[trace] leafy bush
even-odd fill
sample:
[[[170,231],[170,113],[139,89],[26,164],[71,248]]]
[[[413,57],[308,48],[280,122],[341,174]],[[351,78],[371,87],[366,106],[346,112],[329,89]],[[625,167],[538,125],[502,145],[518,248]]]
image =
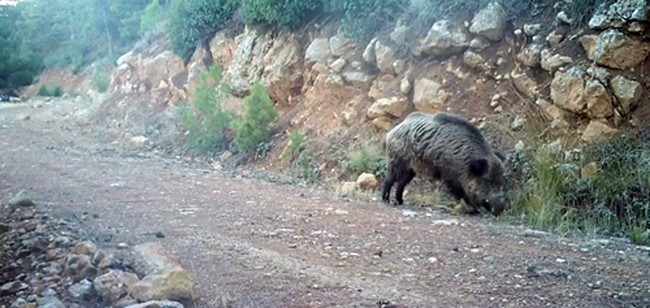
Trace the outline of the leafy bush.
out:
[[[221,82],[221,69],[218,65],[214,65],[205,72],[201,76],[201,81],[197,87],[196,96],[190,106],[186,106],[181,109],[181,119],[188,132],[186,140],[191,148],[203,153],[207,153],[219,150],[225,150],[228,146],[229,142],[228,133],[232,116],[221,108],[221,100],[228,94],[227,86]]]
[[[162,32],[163,28],[163,24],[165,23],[166,19],[165,15],[169,13],[169,6],[170,6],[168,2],[164,2],[161,4],[159,0],[154,0],[145,7],[140,18],[139,32],[141,36],[145,36],[151,33],[156,34]]]
[[[252,24],[262,22],[283,27],[289,29],[293,29],[302,24],[306,17],[316,11],[321,9],[322,5],[322,0],[243,0],[242,4],[244,9],[244,20],[246,24]]]
[[[342,24],[342,29],[348,37],[360,40],[365,40],[370,38],[384,26],[389,25],[399,16],[408,0],[333,0],[327,3],[326,9],[333,13],[339,13],[343,15]]]
[[[319,174],[319,170],[313,163],[311,157],[304,151],[299,154],[298,160],[301,171],[301,174],[304,179],[311,183],[315,182],[318,178]]]
[[[649,244],[647,231],[650,226],[650,133],[640,132],[585,148],[583,153],[576,152],[580,155],[569,155],[556,146],[544,146],[534,151],[523,152],[514,155],[513,168],[513,200],[509,212],[519,217],[532,226],[545,229],[558,229],[563,231],[576,230],[618,235],[626,235],[636,242]]]
[[[289,140],[285,155],[287,155],[290,161],[292,161],[297,158],[301,154],[304,149],[304,145],[305,137],[300,131],[296,130],[289,134]]]
[[[94,85],[95,89],[101,93],[103,93],[107,91],[110,85],[110,75],[105,69],[103,65],[98,65],[93,73],[91,80],[93,85]]]
[[[38,93],[36,93],[40,96],[47,97],[59,97],[63,96],[64,92],[62,87],[58,85],[54,86],[54,88],[50,89],[44,84],[42,84],[39,88]]]
[[[19,30],[17,23],[22,19],[18,10],[12,6],[6,5],[0,5],[0,90],[5,90],[12,92],[20,87],[26,86],[32,84],[35,77],[42,71],[43,65],[41,58],[34,52],[26,47],[22,36],[16,34]]]
[[[194,51],[197,43],[201,41],[209,38],[229,20],[239,5],[239,1],[235,0],[190,0],[186,1],[174,1],[172,5],[168,31],[172,51],[176,54],[185,59],[189,59]]]
[[[347,160],[345,163],[345,170],[349,177],[355,177],[364,172],[372,173],[381,178],[385,178],[387,171],[387,166],[384,152],[376,145],[369,143],[365,143],[358,146],[348,154]]]
[[[269,96],[266,88],[257,80],[251,87],[249,95],[244,99],[243,106],[243,118],[234,120],[232,127],[235,132],[235,137],[234,141],[240,151],[247,151],[255,149],[262,143],[270,141],[270,126],[278,119],[278,115]]]
[[[42,84],[39,88],[39,89],[37,93],[40,96],[45,96],[43,97],[51,96],[50,92],[49,90],[45,84]]]

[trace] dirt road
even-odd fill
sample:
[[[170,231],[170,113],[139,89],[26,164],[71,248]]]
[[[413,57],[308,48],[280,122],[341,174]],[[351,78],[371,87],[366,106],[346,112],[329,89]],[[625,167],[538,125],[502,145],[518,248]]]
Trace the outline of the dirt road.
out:
[[[350,202],[326,192],[232,176],[216,171],[209,166],[199,167],[151,154],[99,142],[91,131],[77,127],[69,117],[74,104],[53,102],[34,109],[34,103],[0,107],[0,192],[4,196],[22,189],[28,190],[39,204],[53,208],[57,215],[72,217],[76,213],[90,213],[80,222],[108,246],[123,242],[134,244],[146,241],[159,241],[180,257],[197,282],[198,307],[215,307],[220,296],[230,297],[236,307],[378,307],[379,301],[402,307],[650,307],[650,251],[618,240],[563,238],[510,225],[488,217],[460,217],[422,209],[395,208],[380,203]],[[161,231],[165,238],[152,236]]]

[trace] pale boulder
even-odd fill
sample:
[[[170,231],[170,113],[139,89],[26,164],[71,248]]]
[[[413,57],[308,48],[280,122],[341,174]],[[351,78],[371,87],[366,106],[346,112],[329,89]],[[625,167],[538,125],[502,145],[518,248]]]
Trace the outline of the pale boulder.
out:
[[[398,118],[404,114],[408,108],[408,98],[401,96],[394,96],[392,97],[380,98],[369,108],[367,114],[368,118],[373,119],[383,116],[392,116]]]
[[[585,129],[581,137],[582,140],[590,144],[594,144],[608,140],[612,138],[619,133],[619,130],[611,127],[607,124],[600,120],[591,120],[587,127]]]
[[[421,78],[415,82],[413,90],[413,101],[416,110],[428,113],[434,113],[441,109],[441,108],[448,99],[451,94],[445,90],[441,84],[435,81],[425,78]]]
[[[622,76],[615,76],[610,81],[610,87],[614,95],[617,99],[622,109],[623,113],[628,114],[638,105],[640,101],[643,94],[643,89],[642,85],[638,82],[633,80],[629,80]]]
[[[364,173],[360,174],[356,182],[359,188],[364,189],[375,189],[379,186],[379,182],[374,174],[364,172]]]
[[[464,26],[457,22],[444,19],[435,22],[430,29],[425,37],[414,50],[414,54],[417,55],[423,54],[436,56],[449,55],[463,51],[470,45],[471,35]]]
[[[473,17],[469,32],[482,36],[493,41],[498,41],[503,38],[507,20],[507,15],[503,6],[499,2],[495,1],[489,3],[486,7],[481,10]]]
[[[598,35],[585,35],[578,40],[586,51],[588,59],[592,60],[601,65],[617,69],[627,69],[635,67],[644,61],[650,52],[650,43],[630,38],[625,34],[615,29],[610,29],[602,32]]]

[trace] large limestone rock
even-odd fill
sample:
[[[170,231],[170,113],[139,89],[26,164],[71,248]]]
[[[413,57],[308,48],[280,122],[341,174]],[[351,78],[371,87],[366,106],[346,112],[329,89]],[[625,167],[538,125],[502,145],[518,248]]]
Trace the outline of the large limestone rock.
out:
[[[580,113],[584,112],[587,103],[584,97],[585,93],[585,81],[587,76],[585,71],[576,66],[569,69],[565,72],[560,71],[556,72],[550,88],[551,92],[550,96],[554,103],[562,108],[576,113]]]
[[[540,64],[543,69],[552,73],[553,73],[560,68],[569,64],[573,63],[573,59],[571,57],[558,54],[556,54],[547,49],[543,49],[540,54]]]
[[[580,38],[580,43],[586,51],[588,58],[601,65],[617,69],[627,69],[635,67],[644,61],[650,52],[650,43],[636,40],[629,37],[625,34],[615,29],[610,29],[600,33],[599,35],[586,35]]]
[[[490,3],[476,14],[472,20],[472,22],[469,31],[474,34],[480,35],[492,41],[498,41],[502,39],[504,35],[504,30],[506,26],[507,17],[504,7],[497,1]]]
[[[261,32],[257,30],[247,28],[244,32],[235,39],[237,46],[232,60],[224,75],[224,81],[230,85],[231,91],[237,95],[245,95],[255,80],[260,79],[268,88],[271,98],[283,104],[288,103],[293,89],[300,89],[302,85],[302,54],[300,44],[291,34],[282,32],[276,35],[270,32]],[[324,39],[325,49],[329,55],[329,41]]]
[[[555,105],[577,114],[586,114],[592,118],[606,118],[614,115],[614,111],[610,95],[602,82],[597,79],[590,78],[584,70],[578,67],[573,67],[565,72],[557,72],[551,84],[551,97]]]
[[[149,85],[151,87],[158,87],[162,82],[171,83],[171,79],[182,74],[186,73],[185,66],[183,60],[172,52],[168,50],[159,54],[152,58],[144,58],[140,67],[139,76],[145,80]],[[184,87],[184,82],[179,85]]]
[[[374,52],[376,60],[376,64],[381,72],[391,74],[396,73],[393,65],[397,59],[396,57],[396,53],[394,49],[378,40],[374,46]]]
[[[343,56],[348,52],[355,47],[351,40],[346,37],[341,33],[337,33],[337,34],[329,38],[329,42],[330,52],[332,56],[339,57]]]
[[[608,124],[601,120],[592,120],[585,129],[581,137],[582,140],[590,144],[602,142],[612,138],[620,131],[611,127]]]
[[[330,40],[327,38],[316,38],[310,43],[305,52],[305,63],[307,64],[315,62],[324,62],[332,56],[331,51],[330,44]]]
[[[192,280],[188,273],[184,269],[176,267],[177,268],[167,268],[144,277],[143,279],[132,286],[131,295],[136,299],[140,301],[163,300],[167,299],[181,301],[192,301],[194,293],[193,290],[194,285]]]
[[[638,82],[633,80],[629,80],[622,76],[615,76],[610,81],[610,87],[614,95],[617,99],[622,109],[623,114],[628,114],[637,106],[640,101],[643,94],[643,89],[642,85]]]
[[[480,54],[470,50],[466,50],[464,54],[463,55],[463,62],[468,66],[472,68],[479,69],[487,69],[488,67],[488,63],[484,57]]]
[[[408,102],[407,98],[400,96],[392,96],[394,97],[381,98],[376,101],[368,110],[367,114],[368,118],[373,119],[383,116],[390,116],[398,118],[404,114],[408,108]]]
[[[377,38],[373,38],[366,47],[362,55],[363,60],[368,63],[372,64],[376,63],[375,46],[375,45],[378,40]]]
[[[170,254],[160,244],[154,243],[146,243],[135,246],[133,250],[136,260],[135,265],[135,269],[143,278],[131,287],[131,295],[136,299],[142,301],[171,299],[172,300],[187,301],[192,299],[194,291],[194,283],[189,274],[182,266],[178,258]]]
[[[450,93],[446,91],[440,83],[426,78],[423,78],[416,81],[413,90],[413,101],[416,110],[429,113],[434,113],[440,110],[440,109],[450,96]]]
[[[469,46],[471,38],[471,34],[467,31],[463,25],[454,21],[443,19],[434,23],[425,37],[414,50],[414,54],[417,55],[424,54],[437,56],[440,55],[448,55],[460,52],[464,50]]]
[[[586,100],[587,110],[587,114],[592,118],[605,118],[614,115],[614,112],[610,96],[607,91],[604,85],[597,80],[590,80],[586,82],[585,89],[585,93],[584,97]]]
[[[540,66],[541,60],[541,53],[543,49],[543,46],[539,44],[530,44],[524,48],[517,56],[517,60],[525,66],[530,67],[536,67]]]
[[[375,189],[379,186],[379,182],[373,173],[367,173],[363,172],[365,173],[360,174],[356,182],[359,188],[364,189]]]
[[[374,79],[374,77],[365,73],[362,71],[346,71],[342,73],[342,79],[346,82],[351,84],[354,86],[362,88],[368,88],[371,84]]]
[[[596,12],[589,21],[588,24],[591,29],[602,30],[608,28],[621,28],[625,26],[627,22],[633,21],[640,22],[644,22],[648,20],[648,4],[646,0],[619,0],[607,5],[598,7]]]
[[[99,295],[104,299],[110,302],[115,302],[127,294],[129,294],[133,285],[140,281],[137,275],[133,273],[124,272],[117,269],[112,269],[106,273],[97,277],[93,281],[93,286],[98,295]]]
[[[519,91],[531,100],[536,98],[538,94],[538,86],[536,82],[532,78],[526,74],[526,71],[520,71],[516,69],[510,73],[511,80],[518,91]]]

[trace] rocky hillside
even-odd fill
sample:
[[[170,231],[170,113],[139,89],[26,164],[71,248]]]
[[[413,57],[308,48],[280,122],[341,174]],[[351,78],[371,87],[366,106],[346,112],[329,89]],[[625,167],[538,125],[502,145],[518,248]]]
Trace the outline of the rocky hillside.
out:
[[[512,15],[513,10],[494,1],[463,20],[440,19],[422,31],[401,20],[368,42],[360,43],[346,38],[339,29],[340,23],[336,18],[322,17],[298,33],[249,27],[233,27],[216,33],[209,44],[200,44],[188,64],[169,50],[167,40],[162,36],[142,43],[118,59],[112,74],[109,91],[94,114],[94,119],[125,138],[154,146],[171,145],[180,135],[177,108],[194,97],[200,73],[213,63],[220,64],[234,96],[224,105],[238,112],[241,99],[255,80],[260,79],[268,88],[282,119],[273,148],[265,165],[280,166],[279,157],[289,131],[299,130],[309,137],[308,147],[321,171],[335,176],[340,174],[341,153],[362,140],[376,140],[379,144],[381,136],[412,110],[431,112],[446,110],[462,113],[481,125],[501,147],[509,149],[520,139],[527,145],[559,137],[584,144],[599,142],[629,128],[650,124],[650,106],[647,93],[650,76],[648,26],[648,7],[644,1],[619,0],[600,7],[584,27],[565,9],[566,3],[542,1],[531,11]]]

